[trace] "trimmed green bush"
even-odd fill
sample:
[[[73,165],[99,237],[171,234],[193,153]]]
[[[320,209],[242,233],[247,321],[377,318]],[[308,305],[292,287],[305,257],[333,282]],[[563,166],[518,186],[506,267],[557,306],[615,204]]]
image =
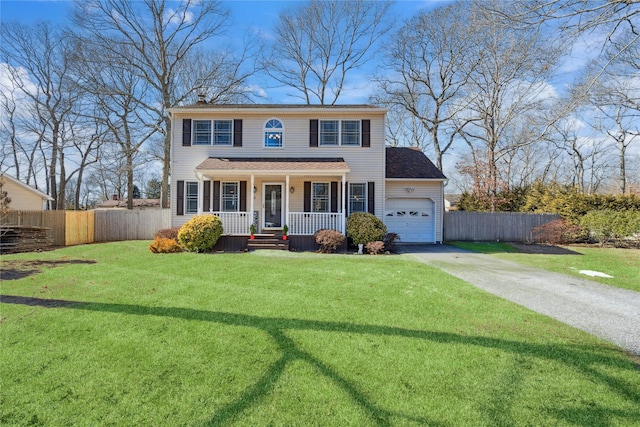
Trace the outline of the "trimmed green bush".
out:
[[[178,234],[178,241],[188,252],[205,252],[211,250],[215,245],[223,232],[223,228],[221,220],[217,216],[211,215],[196,215],[181,227]]]
[[[624,242],[635,244],[639,242],[640,228],[640,211],[632,211],[598,210],[589,212],[581,218],[580,225],[589,231],[590,237],[594,239],[602,245],[610,243],[620,244]]]
[[[346,227],[347,235],[352,239],[354,244],[364,244],[376,241],[382,241],[387,231],[387,229],[383,222],[373,214],[362,212],[357,212],[350,215],[347,220]]]

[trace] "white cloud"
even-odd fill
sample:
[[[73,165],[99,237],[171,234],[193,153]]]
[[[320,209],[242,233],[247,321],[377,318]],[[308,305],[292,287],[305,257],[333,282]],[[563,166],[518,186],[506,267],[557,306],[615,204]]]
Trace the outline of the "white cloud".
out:
[[[189,11],[185,11],[177,12],[173,9],[169,8],[164,15],[164,19],[165,23],[169,23],[173,24],[178,25],[185,23],[189,23],[193,22],[194,14]]]

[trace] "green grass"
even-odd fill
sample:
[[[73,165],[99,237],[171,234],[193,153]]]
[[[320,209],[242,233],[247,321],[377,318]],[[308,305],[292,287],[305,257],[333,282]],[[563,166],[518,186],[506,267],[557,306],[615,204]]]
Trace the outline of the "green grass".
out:
[[[0,425],[94,426],[98,425],[247,426],[270,425],[372,426],[409,425],[461,426],[554,425],[640,425],[640,371],[638,362],[611,344],[483,292],[432,267],[397,256],[363,256],[280,253],[152,255],[141,241],[73,247],[45,253],[3,256],[0,313]],[[22,279],[6,280],[17,261],[30,261]]]
[[[547,270],[596,281],[613,286],[632,290],[640,292],[640,250],[636,249],[604,248],[600,247],[568,246],[564,247],[567,253],[558,255],[517,253],[517,249],[505,243],[491,243],[453,242],[454,246],[482,253],[491,254],[504,259]],[[602,272],[614,277],[612,278],[592,277],[580,273],[581,269]]]

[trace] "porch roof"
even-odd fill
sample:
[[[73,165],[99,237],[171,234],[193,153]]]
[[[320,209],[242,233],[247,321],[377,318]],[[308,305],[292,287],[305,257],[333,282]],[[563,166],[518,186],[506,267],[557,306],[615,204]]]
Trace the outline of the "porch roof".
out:
[[[227,158],[209,157],[196,167],[196,171],[203,174],[224,172],[236,175],[240,173],[245,174],[251,173],[256,174],[296,174],[333,175],[347,173],[351,170],[343,158],[233,158]]]

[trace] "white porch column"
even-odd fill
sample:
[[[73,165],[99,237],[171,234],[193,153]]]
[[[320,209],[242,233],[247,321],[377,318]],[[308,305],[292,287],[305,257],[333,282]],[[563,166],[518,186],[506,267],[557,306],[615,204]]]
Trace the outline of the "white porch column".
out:
[[[284,191],[285,195],[285,211],[284,224],[288,225],[289,223],[289,212],[290,196],[289,198],[290,192],[289,190],[290,186],[290,176],[286,174],[286,182]]]
[[[254,202],[255,194],[254,190],[255,186],[255,178],[253,174],[250,177],[250,204],[249,221],[249,225],[253,224],[254,218]]]
[[[344,233],[346,232],[346,202],[347,204],[346,197],[346,174],[342,174],[342,180],[341,184],[342,190],[341,196],[342,205],[341,209],[342,215],[342,228],[341,232]]]
[[[198,202],[197,210],[197,214],[200,215],[203,213],[203,208],[202,210],[203,205],[204,193],[203,177],[201,174],[197,174],[198,184],[198,196],[197,198]]]

